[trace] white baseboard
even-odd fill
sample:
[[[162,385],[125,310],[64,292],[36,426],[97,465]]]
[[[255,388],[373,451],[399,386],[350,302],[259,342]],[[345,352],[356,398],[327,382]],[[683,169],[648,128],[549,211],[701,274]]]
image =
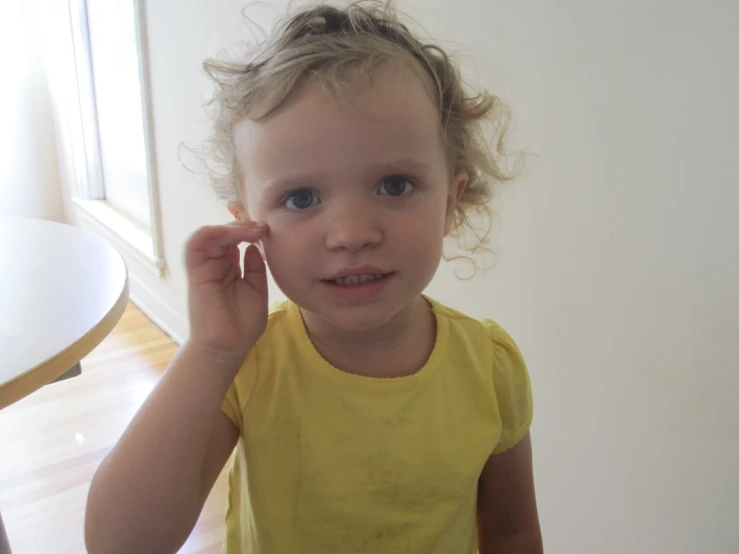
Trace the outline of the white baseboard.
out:
[[[188,326],[186,321],[175,312],[156,295],[151,290],[144,282],[136,277],[133,273],[129,272],[130,292],[130,300],[156,325],[174,340],[177,344],[182,345],[188,333]]]

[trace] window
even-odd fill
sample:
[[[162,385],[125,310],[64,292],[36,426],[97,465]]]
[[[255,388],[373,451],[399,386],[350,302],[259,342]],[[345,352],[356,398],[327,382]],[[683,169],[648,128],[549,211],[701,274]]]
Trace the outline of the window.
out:
[[[144,30],[140,0],[68,0],[79,112],[77,140],[72,141],[70,153],[76,167],[73,194],[78,205],[96,220],[154,261],[160,270],[163,266],[159,237],[157,194],[150,117]]]

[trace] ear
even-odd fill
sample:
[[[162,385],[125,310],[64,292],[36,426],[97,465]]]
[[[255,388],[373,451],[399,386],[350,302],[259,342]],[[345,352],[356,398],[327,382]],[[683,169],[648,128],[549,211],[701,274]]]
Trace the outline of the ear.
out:
[[[466,172],[460,172],[454,176],[454,181],[449,190],[445,215],[444,236],[447,236],[451,230],[454,220],[454,216],[458,203],[462,196],[466,188],[470,178]]]
[[[228,204],[228,210],[236,220],[241,221],[247,221],[248,217],[242,203],[237,201],[229,201]]]

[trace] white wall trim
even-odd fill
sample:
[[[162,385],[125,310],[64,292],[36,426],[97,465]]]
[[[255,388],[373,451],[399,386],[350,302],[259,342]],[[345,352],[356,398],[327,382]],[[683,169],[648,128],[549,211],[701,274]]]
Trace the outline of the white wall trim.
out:
[[[136,39],[139,63],[139,76],[141,97],[142,115],[144,127],[145,150],[147,159],[147,169],[148,193],[150,220],[150,232],[155,259],[164,260],[164,252],[158,171],[155,147],[154,119],[153,113],[148,38],[147,25],[143,0],[133,0],[134,11]]]
[[[151,236],[125,216],[119,213],[104,200],[86,200],[74,197],[72,201],[77,213],[83,221],[93,227],[119,249],[134,258],[149,270],[159,277],[163,275],[165,264],[163,258],[157,256]]]
[[[188,326],[186,321],[175,312],[156,294],[140,279],[136,275],[129,271],[130,291],[130,300],[157,326],[174,340],[177,344],[182,345],[188,334]]]

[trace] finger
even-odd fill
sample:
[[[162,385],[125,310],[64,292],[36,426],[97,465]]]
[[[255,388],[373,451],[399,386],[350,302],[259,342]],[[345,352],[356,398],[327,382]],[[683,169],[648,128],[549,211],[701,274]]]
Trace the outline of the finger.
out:
[[[268,227],[265,223],[247,222],[242,223],[227,225],[223,234],[219,237],[215,237],[214,241],[214,245],[220,247],[228,247],[232,245],[237,245],[243,242],[248,242],[252,243],[257,241],[267,235],[268,231]]]
[[[240,256],[239,247],[235,245],[231,245],[227,251],[226,258],[234,264],[238,265],[240,260]]]
[[[266,274],[266,267],[264,262],[258,249],[254,244],[250,244],[246,249],[244,256],[244,274],[258,274],[262,273]]]
[[[216,245],[223,246],[237,245],[242,242],[253,242],[267,233],[269,227],[264,223],[259,223],[258,222],[240,222],[223,225],[207,226],[201,228],[193,234],[189,241],[191,248],[196,249],[201,249],[206,246],[212,246]]]
[[[208,259],[219,258],[227,256],[231,247],[236,246],[242,242],[255,242],[268,234],[268,227],[264,224],[253,222],[233,224],[203,227],[194,233],[187,243],[186,260],[188,265],[202,263]]]
[[[257,247],[251,243],[246,249],[244,256],[244,264],[243,279],[247,282],[258,292],[266,298],[268,293],[267,290],[268,286],[267,283],[266,266]]]
[[[191,286],[197,287],[201,285],[212,283],[220,283],[224,286],[237,278],[241,278],[241,268],[238,261],[235,262],[225,257],[217,259],[209,260],[208,262],[193,266],[188,269],[188,281]]]

